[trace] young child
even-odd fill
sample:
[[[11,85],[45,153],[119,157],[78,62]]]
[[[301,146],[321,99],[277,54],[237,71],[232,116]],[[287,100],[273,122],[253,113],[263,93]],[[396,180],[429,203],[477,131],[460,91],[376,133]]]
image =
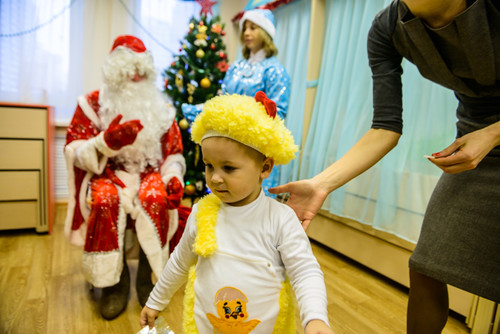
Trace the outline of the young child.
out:
[[[184,333],[280,333],[295,333],[295,311],[291,288],[296,294],[305,333],[333,333],[328,324],[326,291],[322,271],[312,252],[309,241],[295,213],[287,206],[271,198],[266,197],[261,187],[262,180],[269,176],[274,164],[284,164],[293,159],[297,148],[290,132],[276,113],[276,104],[267,98],[263,92],[258,92],[255,98],[241,95],[228,95],[218,96],[208,101],[191,126],[192,139],[201,146],[206,169],[206,182],[212,192],[194,205],[182,238],[170,258],[160,278],[141,313],[140,324],[152,327],[159,312],[165,308],[176,291],[187,280],[184,304]]]

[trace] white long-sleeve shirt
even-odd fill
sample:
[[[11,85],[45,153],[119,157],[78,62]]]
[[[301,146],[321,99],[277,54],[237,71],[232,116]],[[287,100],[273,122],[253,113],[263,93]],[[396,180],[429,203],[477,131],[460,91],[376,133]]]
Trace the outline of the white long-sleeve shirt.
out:
[[[237,207],[222,203],[218,212],[216,227],[217,250],[214,255],[204,258],[194,253],[193,248],[197,232],[195,217],[199,206],[195,205],[187,223],[185,231],[178,245],[172,254],[158,282],[152,292],[146,305],[152,309],[163,310],[179,287],[186,282],[189,268],[196,263],[196,280],[198,287],[195,291],[197,300],[195,304],[195,318],[200,333],[205,333],[201,329],[201,321],[207,321],[205,314],[210,313],[217,315],[214,299],[216,291],[227,286],[235,287],[248,297],[247,311],[250,319],[256,317],[262,321],[252,333],[270,333],[266,328],[264,319],[270,313],[275,313],[275,320],[279,305],[263,305],[254,299],[268,299],[268,303],[278,304],[277,300],[266,298],[267,294],[278,289],[278,297],[281,284],[288,275],[298,301],[303,327],[312,319],[319,319],[328,323],[326,290],[322,271],[312,252],[309,240],[293,210],[285,205],[265,196],[262,190],[259,197],[248,205]],[[197,312],[196,307],[210,308]],[[204,277],[207,272],[210,277]],[[202,290],[204,296],[199,296]],[[273,323],[272,317],[268,322]]]

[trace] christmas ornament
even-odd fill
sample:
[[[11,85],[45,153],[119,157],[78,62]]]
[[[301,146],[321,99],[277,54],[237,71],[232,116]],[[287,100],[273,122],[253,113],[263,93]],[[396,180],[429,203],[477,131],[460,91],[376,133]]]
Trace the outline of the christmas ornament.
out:
[[[198,28],[199,33],[207,35],[206,34],[206,30],[207,32],[208,27],[202,24],[204,22],[200,22],[200,24]]]
[[[207,46],[207,41],[204,39],[199,39],[195,40],[193,44],[199,47],[203,47]]]
[[[222,58],[226,57],[225,56],[224,52],[222,51],[219,52],[219,57]]]
[[[196,191],[196,187],[195,186],[191,184],[187,184],[184,189],[184,193],[189,196],[190,196],[194,195]]]
[[[224,60],[219,61],[216,65],[216,66],[220,71],[221,72],[223,73],[227,71],[229,67],[229,64]]]
[[[193,80],[187,84],[187,91],[189,95],[188,98],[188,103],[192,104],[193,102],[193,95],[195,91],[198,86],[197,82]]]
[[[196,0],[197,3],[201,5],[202,8],[201,9],[200,14],[206,15],[207,17],[209,12],[212,16],[213,15],[212,10],[212,6],[218,3],[216,2],[218,1],[202,0]]]
[[[201,49],[198,49],[196,52],[196,57],[201,59],[202,58],[205,56],[205,52]]]
[[[181,70],[179,70],[176,75],[175,80],[175,84],[178,89],[181,93],[184,91],[183,82],[183,71]]]
[[[203,189],[204,184],[203,183],[202,181],[197,181],[195,186],[197,191],[202,191]]]
[[[211,51],[212,50],[215,50],[216,47],[214,43],[213,42],[210,46]]]
[[[192,30],[194,29],[194,23],[191,22],[189,25],[189,29]]]
[[[197,46],[206,46],[207,44],[206,39],[207,41],[207,36],[206,32],[208,27],[200,24],[198,27],[198,33],[194,36],[196,36],[196,41],[193,43]]]
[[[211,82],[208,78],[204,77],[206,78],[203,78],[200,82],[201,87],[204,88],[209,88],[211,84]]]
[[[179,127],[183,130],[185,130],[189,128],[189,124],[187,120],[184,117],[183,119],[179,121]]]
[[[211,30],[212,32],[217,34],[221,33],[222,29],[220,25],[216,24],[213,24],[211,28]]]

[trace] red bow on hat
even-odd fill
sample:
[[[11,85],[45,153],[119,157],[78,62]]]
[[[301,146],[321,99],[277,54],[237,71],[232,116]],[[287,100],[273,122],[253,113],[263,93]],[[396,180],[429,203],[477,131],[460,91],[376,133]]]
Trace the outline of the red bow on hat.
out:
[[[276,117],[277,111],[277,107],[275,102],[267,97],[265,93],[261,91],[258,91],[255,95],[254,97],[256,101],[262,103],[264,106],[268,115],[272,118],[274,119]]]

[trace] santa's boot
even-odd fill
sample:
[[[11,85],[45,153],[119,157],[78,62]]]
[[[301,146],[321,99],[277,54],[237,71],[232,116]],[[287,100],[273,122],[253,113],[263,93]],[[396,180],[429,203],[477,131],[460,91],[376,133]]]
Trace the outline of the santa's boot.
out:
[[[137,273],[136,284],[136,289],[139,303],[143,308],[147,301],[148,297],[154,286],[152,282],[151,276],[152,274],[152,270],[149,263],[147,258],[144,252],[141,247],[139,254],[139,261]]]
[[[102,294],[101,298],[99,302],[99,306],[100,312],[103,318],[109,320],[114,319],[124,311],[127,305],[130,288],[130,276],[128,267],[125,261],[120,280],[115,286],[107,287],[102,289]]]

